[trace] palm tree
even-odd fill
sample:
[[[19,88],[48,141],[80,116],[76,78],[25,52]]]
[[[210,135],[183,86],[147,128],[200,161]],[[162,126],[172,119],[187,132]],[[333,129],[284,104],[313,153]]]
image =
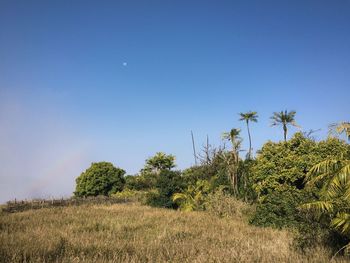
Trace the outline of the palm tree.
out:
[[[279,112],[274,112],[272,118],[271,116],[272,122],[272,126],[282,125],[283,126],[284,136],[284,141],[288,140],[287,139],[287,135],[288,127],[290,125],[297,127],[301,127],[296,124],[295,119],[296,111],[292,111],[288,112],[287,110]]]
[[[225,132],[222,134],[222,138],[227,140],[231,141],[232,147],[232,152],[234,153],[238,153],[242,140],[239,136],[240,132],[240,129],[238,129],[234,128],[229,131],[231,132]]]
[[[223,157],[227,164],[228,173],[232,186],[234,194],[238,194],[238,174],[239,156],[240,146],[241,148],[242,139],[239,137],[240,129],[236,129],[234,128],[227,132],[223,133],[222,138],[231,141],[232,147],[232,153],[231,157],[227,156],[224,153],[222,157]]]
[[[249,121],[253,122],[257,122],[257,118],[258,118],[257,112],[250,111],[245,113],[240,113],[238,114],[242,117],[238,120],[243,121],[245,121],[246,122],[249,139],[249,146],[248,159],[252,158],[251,157],[252,145],[251,140],[251,136],[249,126]]]

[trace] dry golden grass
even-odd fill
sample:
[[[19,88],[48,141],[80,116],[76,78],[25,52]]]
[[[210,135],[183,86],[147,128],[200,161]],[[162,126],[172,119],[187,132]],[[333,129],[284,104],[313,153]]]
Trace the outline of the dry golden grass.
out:
[[[290,248],[292,237],[290,232],[250,226],[240,218],[219,218],[204,212],[184,212],[152,208],[135,204],[117,204],[115,205],[85,205],[77,207],[67,207],[47,208],[11,214],[1,213],[0,218],[0,262],[270,262],[329,262],[329,258],[326,252],[322,250],[315,251],[307,256],[299,254]]]

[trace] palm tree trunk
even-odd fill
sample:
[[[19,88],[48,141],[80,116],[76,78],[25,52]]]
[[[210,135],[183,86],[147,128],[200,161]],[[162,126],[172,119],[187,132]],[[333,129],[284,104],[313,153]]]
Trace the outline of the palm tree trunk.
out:
[[[247,127],[249,139],[249,148],[248,159],[252,158],[251,157],[251,153],[252,149],[251,144],[251,138],[249,126],[249,122],[250,121],[246,120]]]
[[[237,183],[236,176],[236,171],[235,173],[236,167],[234,166],[236,166],[235,162],[236,159],[234,146],[233,144],[232,153],[232,158],[231,171],[232,175],[231,173],[232,184],[234,196],[237,196],[237,192],[236,187]]]
[[[287,139],[287,127],[284,123],[283,127],[284,133],[284,140],[286,143]]]

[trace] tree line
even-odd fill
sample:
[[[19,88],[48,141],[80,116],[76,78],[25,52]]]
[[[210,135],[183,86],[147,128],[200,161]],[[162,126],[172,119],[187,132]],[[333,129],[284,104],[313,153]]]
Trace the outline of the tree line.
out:
[[[343,122],[330,125],[330,136],[320,141],[316,141],[308,134],[297,132],[288,140],[288,131],[291,126],[300,127],[295,121],[296,111],[273,112],[271,126],[282,126],[283,141],[279,142],[268,141],[253,156],[250,124],[258,121],[258,112],[251,111],[239,114],[240,118],[246,125],[249,143],[249,149],[244,159],[240,156],[242,140],[239,129],[233,128],[228,132],[223,133],[222,138],[230,142],[230,150],[223,147],[214,147],[208,144],[199,156],[200,163],[181,171],[175,169],[175,156],[159,152],[146,160],[144,166],[137,175],[126,175],[125,171],[107,162],[94,163],[76,179],[75,196],[142,196],[142,202],[148,205],[189,211],[208,209],[210,203],[219,195],[235,199],[239,199],[254,206],[255,210],[248,221],[253,225],[280,228],[291,228],[297,230],[298,234],[295,241],[297,247],[303,250],[321,244],[346,254],[350,249],[350,145],[345,141],[333,135],[338,134],[345,134],[348,141],[350,141],[350,122]]]

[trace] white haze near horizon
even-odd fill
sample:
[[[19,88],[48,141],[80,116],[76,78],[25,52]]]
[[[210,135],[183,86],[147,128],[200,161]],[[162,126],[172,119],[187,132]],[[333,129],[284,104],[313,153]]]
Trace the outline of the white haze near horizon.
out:
[[[31,105],[22,98],[5,94],[1,94],[0,107],[0,180],[1,184],[0,191],[0,203],[15,199],[36,198],[61,197],[70,196],[74,188],[76,175],[81,173],[82,168],[89,164],[90,160],[88,153],[88,146],[83,138],[74,133],[74,129],[65,122],[59,112],[54,110],[47,104],[38,101],[36,105]]]

